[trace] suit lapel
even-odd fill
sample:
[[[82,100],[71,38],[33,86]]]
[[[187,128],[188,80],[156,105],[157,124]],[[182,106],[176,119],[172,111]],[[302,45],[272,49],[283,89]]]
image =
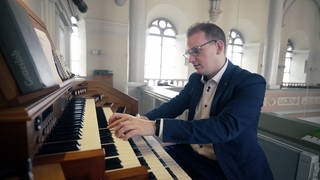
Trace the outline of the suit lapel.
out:
[[[224,92],[228,90],[227,88],[229,84],[232,79],[232,73],[234,69],[237,66],[234,66],[229,60],[225,73],[223,74],[221,79],[216,90],[212,103],[211,107],[210,114],[214,114],[216,110],[217,104],[221,96]]]
[[[200,79],[202,78],[199,78],[198,80],[194,82],[194,85],[191,93],[192,97],[191,107],[190,109],[190,113],[188,118],[189,120],[194,118],[196,106],[197,106],[199,102],[202,95],[204,85],[201,81]],[[200,75],[199,77],[201,77]]]

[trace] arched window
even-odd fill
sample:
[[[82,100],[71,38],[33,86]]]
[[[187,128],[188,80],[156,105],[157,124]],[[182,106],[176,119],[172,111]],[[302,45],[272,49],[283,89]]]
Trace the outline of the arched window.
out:
[[[227,58],[229,59],[235,64],[239,66],[243,65],[242,64],[242,62],[243,50],[244,40],[240,32],[236,30],[232,29],[231,29],[228,36],[227,49]]]
[[[173,77],[172,72],[174,72],[175,65],[173,64],[177,61],[176,40],[176,36],[177,32],[173,24],[168,20],[164,18],[157,18],[150,23],[148,31],[146,46],[145,72],[144,77],[146,79],[168,79]]]
[[[284,69],[283,82],[289,82],[290,80],[291,64],[293,56],[293,51],[294,47],[292,41],[290,40],[288,40],[286,53],[285,58],[285,65]]]
[[[72,31],[70,39],[70,68],[71,72],[77,75],[81,75],[85,77],[86,73],[83,69],[84,69],[83,66],[83,60],[81,57],[81,52],[80,54],[81,48],[81,40],[79,32],[78,23],[75,17],[73,17],[71,18],[72,26]]]

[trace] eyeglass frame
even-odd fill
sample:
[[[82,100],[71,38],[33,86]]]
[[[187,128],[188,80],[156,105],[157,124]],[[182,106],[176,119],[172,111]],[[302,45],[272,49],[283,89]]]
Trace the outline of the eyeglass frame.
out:
[[[191,56],[197,56],[201,53],[201,49],[206,45],[211,43],[213,42],[217,43],[216,42],[219,40],[213,39],[211,40],[210,40],[198,46],[190,48],[191,49],[187,50],[186,51],[183,55],[183,56],[187,61],[190,57]]]

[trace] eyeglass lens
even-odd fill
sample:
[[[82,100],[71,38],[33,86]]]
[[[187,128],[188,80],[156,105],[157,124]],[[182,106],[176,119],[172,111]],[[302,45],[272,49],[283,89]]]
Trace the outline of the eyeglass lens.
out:
[[[212,42],[216,42],[216,40],[211,40],[209,41],[208,41],[197,47],[194,47],[190,49],[185,52],[184,57],[187,59],[189,59],[190,56],[196,56],[200,54],[201,50],[202,47]]]

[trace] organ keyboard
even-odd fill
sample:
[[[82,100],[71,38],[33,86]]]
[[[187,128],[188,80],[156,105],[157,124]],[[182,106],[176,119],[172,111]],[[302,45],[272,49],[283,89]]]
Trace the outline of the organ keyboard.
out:
[[[112,132],[112,137],[116,146],[118,150],[118,157],[123,164],[123,168],[142,165],[147,167],[149,174],[147,179],[182,179],[186,180],[190,178],[171,157],[165,152],[163,148],[160,144],[153,136],[137,137],[132,138],[128,141],[124,141],[115,137]],[[113,112],[109,107],[105,107],[103,110],[106,119],[107,121]],[[106,154],[108,154],[108,149],[106,149]]]
[[[45,154],[56,153],[75,150],[79,150],[83,151],[96,149],[100,149],[100,143],[98,127],[95,107],[95,103],[93,99],[73,99],[69,104],[68,108],[60,119],[52,129],[50,135],[46,139],[40,149],[40,154]],[[64,148],[63,144],[67,144]]]
[[[42,120],[38,127],[33,125],[32,127],[41,128],[38,130],[28,129],[36,134],[34,140],[29,146],[33,147],[35,142],[37,144],[29,154],[24,157],[32,159],[31,164],[36,169],[40,166],[45,166],[55,164],[60,164],[63,171],[64,176],[69,179],[103,179],[131,178],[146,179],[189,179],[186,174],[171,158],[162,148],[158,141],[152,137],[136,137],[129,141],[124,141],[113,136],[112,131],[108,136],[107,131],[107,120],[113,112],[112,108],[108,107],[97,107],[94,99],[82,99],[82,96],[76,97],[71,97],[72,91],[68,88],[64,88],[53,95],[57,98],[45,97],[45,99],[50,99],[50,101],[45,100],[46,106],[41,108],[36,106],[38,113],[29,117],[34,125],[38,117]],[[74,130],[66,129],[69,124],[63,121],[64,126],[60,127],[59,123],[63,120],[76,121],[73,119],[65,118],[64,114],[70,114],[69,104],[78,103],[82,101],[84,105],[81,119],[82,123],[75,123],[75,128],[81,125],[80,136],[70,136],[75,139],[68,139],[69,134],[64,134],[70,131],[72,135],[77,133]],[[75,148],[71,149],[61,146],[68,144],[67,147],[70,147],[68,143],[75,143],[76,141],[77,146],[70,146]],[[31,171],[32,167],[29,167],[21,171]],[[77,119],[79,118],[76,114],[71,116]],[[60,108],[64,108],[63,112],[59,112]],[[0,126],[0,130],[4,130],[4,126]],[[28,139],[28,135],[22,135],[23,137]],[[72,106],[72,110],[79,109]],[[23,161],[16,161],[19,165]],[[62,136],[62,137],[53,136],[54,134]],[[17,151],[12,151],[14,156]],[[15,158],[12,158],[12,162],[15,162]],[[54,133],[57,129],[59,133]],[[29,111],[35,111],[30,108]],[[1,118],[1,110],[0,112],[0,120]],[[52,141],[53,139],[59,142]],[[17,149],[22,148],[17,146]],[[55,144],[59,146],[52,146]],[[6,153],[10,154],[8,150]]]
[[[113,113],[111,109],[109,108],[103,108],[102,112],[101,110],[102,115],[98,116],[100,121],[105,121],[105,125],[104,126],[100,128],[101,135],[103,133],[109,133],[110,137],[109,141],[107,141],[103,142],[102,147],[104,148],[106,156],[106,172],[110,172],[114,171],[118,169],[123,169],[141,166],[132,149],[129,143],[120,139],[116,138],[112,132],[111,133],[109,129],[107,129],[107,120],[109,116]],[[114,167],[114,168],[107,166],[111,163]]]

